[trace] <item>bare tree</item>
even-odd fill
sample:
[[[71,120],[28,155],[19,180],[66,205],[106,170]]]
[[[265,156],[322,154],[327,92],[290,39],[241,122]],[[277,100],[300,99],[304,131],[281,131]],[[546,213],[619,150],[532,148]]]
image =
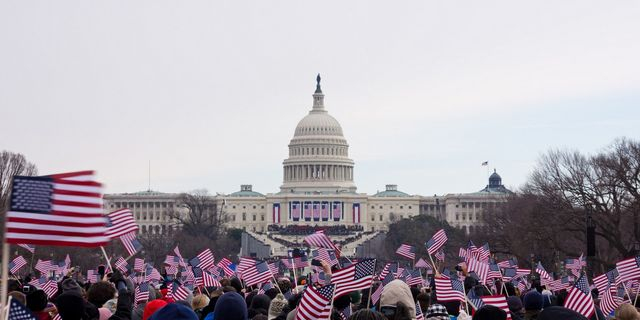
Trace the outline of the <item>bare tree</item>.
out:
[[[33,176],[37,174],[37,169],[35,164],[28,162],[25,156],[21,154],[8,151],[4,151],[0,152],[0,213],[3,213],[8,208],[11,189],[12,178],[17,175],[28,176]]]
[[[174,220],[178,229],[187,234],[196,237],[204,237],[213,240],[217,240],[224,231],[224,224],[226,221],[226,214],[218,207],[214,198],[205,190],[197,190],[190,193],[184,193],[179,196],[177,209],[169,212],[169,216]]]
[[[576,256],[586,250],[586,223],[588,214],[596,222],[597,256],[595,260],[599,265],[598,271],[603,271],[613,265],[616,261],[640,253],[640,142],[626,139],[618,139],[605,149],[594,155],[584,155],[577,151],[557,150],[551,151],[541,157],[529,180],[518,194],[509,199],[506,203],[485,215],[485,222],[492,226],[494,233],[486,236],[494,238],[492,243],[497,244],[500,249],[523,257],[529,254],[534,254],[548,260],[559,254]]]

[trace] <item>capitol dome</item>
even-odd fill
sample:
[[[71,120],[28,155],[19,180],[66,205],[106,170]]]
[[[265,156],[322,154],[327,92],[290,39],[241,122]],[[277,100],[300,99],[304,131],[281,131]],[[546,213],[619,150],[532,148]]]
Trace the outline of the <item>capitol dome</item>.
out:
[[[281,192],[290,193],[322,193],[355,192],[356,188],[353,182],[353,160],[348,158],[348,143],[344,137],[342,128],[337,120],[328,113],[324,106],[324,97],[320,85],[320,77],[318,74],[316,90],[313,95],[313,107],[305,117],[300,120],[294,132],[294,136],[289,145],[289,158],[283,161],[284,171],[284,182],[281,188]]]

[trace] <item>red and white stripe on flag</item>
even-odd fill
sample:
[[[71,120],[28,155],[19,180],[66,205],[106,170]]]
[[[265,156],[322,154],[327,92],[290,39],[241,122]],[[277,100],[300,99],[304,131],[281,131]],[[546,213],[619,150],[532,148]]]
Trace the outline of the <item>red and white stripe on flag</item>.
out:
[[[354,203],[353,206],[353,222],[359,224],[361,221],[360,216],[361,218],[360,208],[360,204],[358,203]]]
[[[632,258],[623,260],[616,263],[616,267],[618,271],[618,277],[620,282],[623,282],[640,278],[640,256]]]
[[[118,210],[112,212],[107,215],[108,220],[107,231],[107,235],[110,239],[114,239],[119,237],[125,234],[136,232],[139,228],[137,224],[134,219],[133,215],[130,209],[125,208]]]
[[[9,211],[7,212],[6,237],[6,242],[17,244],[41,244],[53,246],[70,246],[93,247],[104,245],[110,240],[106,235],[106,220],[103,216],[102,199],[102,185],[94,180],[94,171],[82,171],[38,177],[15,176],[13,180]]]
[[[335,285],[333,284],[316,289],[309,285],[305,290],[297,310],[295,319],[302,320],[329,319],[331,314],[331,303],[334,293]]]
[[[593,301],[587,280],[587,278],[583,275],[576,283],[574,287],[570,290],[564,304],[566,308],[573,310],[583,315],[588,318],[592,316],[595,311],[594,301]]]
[[[273,210],[272,215],[273,223],[279,224],[280,222],[280,204],[278,203],[274,203],[273,206]]]
[[[482,296],[481,298],[484,304],[487,305],[491,305],[499,308],[506,312],[507,316],[507,319],[512,319],[506,298],[505,296],[501,295],[496,295],[492,296]]]
[[[428,253],[431,255],[435,254],[446,242],[448,239],[444,230],[445,229],[440,229],[442,230],[437,231],[429,241],[427,241],[426,245]]]
[[[396,250],[396,254],[407,258],[412,260],[415,259],[415,253],[416,249],[412,246],[407,244],[401,244],[401,246]]]

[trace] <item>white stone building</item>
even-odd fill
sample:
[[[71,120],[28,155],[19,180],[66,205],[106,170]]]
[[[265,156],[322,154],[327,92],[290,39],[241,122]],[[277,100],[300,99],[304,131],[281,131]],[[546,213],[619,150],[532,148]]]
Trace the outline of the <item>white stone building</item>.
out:
[[[363,231],[386,231],[389,224],[397,220],[423,214],[444,219],[452,225],[464,229],[469,232],[482,225],[482,209],[504,200],[510,192],[502,184],[500,176],[494,172],[486,188],[476,193],[458,194],[448,194],[441,196],[429,196],[411,195],[398,190],[397,185],[387,184],[384,191],[371,195],[358,193],[354,179],[355,162],[349,158],[349,146],[339,123],[325,108],[319,75],[311,109],[308,114],[300,120],[294,131],[294,135],[289,144],[288,158],[283,161],[283,182],[279,192],[263,194],[252,190],[252,185],[242,185],[240,191],[215,197],[218,209],[226,214],[229,227],[264,233],[271,225],[286,226],[292,225],[333,226],[338,225],[357,226]],[[142,227],[141,232],[167,232],[169,222],[166,211],[176,206],[177,194],[166,194],[154,192],[140,192],[142,193],[105,195],[105,209],[109,211],[129,206]]]

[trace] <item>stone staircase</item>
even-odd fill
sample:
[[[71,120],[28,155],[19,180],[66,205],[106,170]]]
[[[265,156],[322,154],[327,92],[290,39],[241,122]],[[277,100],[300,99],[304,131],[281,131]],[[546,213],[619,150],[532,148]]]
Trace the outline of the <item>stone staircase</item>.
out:
[[[245,231],[256,239],[271,247],[271,252],[272,256],[287,256],[290,248],[268,237],[267,234],[261,234],[251,231]],[[380,232],[380,231],[369,234],[365,234],[360,238],[354,241],[348,243],[343,246],[341,250],[343,256],[354,257],[356,252],[356,248],[360,245],[364,243],[377,236]],[[349,236],[331,236],[331,239],[337,241],[342,241]],[[298,242],[302,243],[303,236],[298,236],[297,238]],[[289,241],[293,241],[293,239],[288,239],[279,235],[278,237]]]

